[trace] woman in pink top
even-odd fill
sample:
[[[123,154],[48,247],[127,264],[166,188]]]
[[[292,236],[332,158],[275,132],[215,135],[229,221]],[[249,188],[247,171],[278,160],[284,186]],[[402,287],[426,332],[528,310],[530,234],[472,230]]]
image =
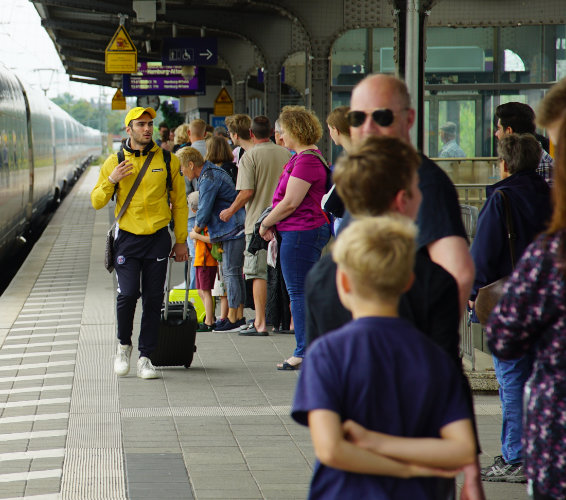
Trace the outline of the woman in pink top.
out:
[[[321,207],[321,201],[327,186],[327,168],[321,159],[321,154],[316,145],[322,136],[322,127],[315,114],[301,106],[285,106],[278,119],[286,147],[297,152],[284,167],[273,197],[273,210],[263,221],[260,228],[260,235],[267,240],[271,240],[274,235],[273,225],[282,237],[279,250],[283,274],[291,302],[291,309],[295,330],[296,348],[292,356],[276,366],[280,370],[294,370],[299,368],[305,353],[305,319],[304,284],[307,273],[319,259],[323,248],[330,238],[330,228],[327,217]]]

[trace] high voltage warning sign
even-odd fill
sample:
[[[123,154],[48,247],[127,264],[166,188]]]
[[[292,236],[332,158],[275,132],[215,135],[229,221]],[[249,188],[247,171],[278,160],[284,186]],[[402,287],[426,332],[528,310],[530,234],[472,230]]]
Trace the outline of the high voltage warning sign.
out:
[[[213,114],[217,116],[228,116],[233,114],[233,101],[226,89],[222,88],[220,92],[216,98],[214,104],[214,109]]]
[[[123,26],[119,26],[107,47],[105,51],[105,72],[113,74],[128,74],[137,72],[137,51],[129,35]]]

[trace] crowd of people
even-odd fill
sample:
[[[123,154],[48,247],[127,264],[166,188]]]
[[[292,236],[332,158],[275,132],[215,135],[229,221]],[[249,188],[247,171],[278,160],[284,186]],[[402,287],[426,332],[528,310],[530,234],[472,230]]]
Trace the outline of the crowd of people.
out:
[[[179,261],[192,260],[188,286],[199,290],[207,312],[199,331],[236,332],[243,336],[264,336],[294,327],[296,350],[275,368],[286,371],[301,369],[291,413],[295,421],[309,426],[317,460],[310,491],[310,498],[456,498],[454,477],[463,470],[462,500],[484,500],[482,481],[527,482],[534,499],[557,499],[566,497],[566,465],[563,458],[566,412],[564,360],[566,211],[566,126],[562,123],[566,100],[566,81],[557,84],[543,101],[538,119],[557,148],[555,164],[535,136],[535,113],[526,104],[510,102],[497,107],[495,118],[501,181],[488,188],[471,251],[462,220],[456,188],[437,164],[411,147],[409,134],[416,115],[405,83],[392,76],[380,74],[367,76],[353,90],[350,106],[333,109],[326,122],[331,139],[344,150],[332,172],[318,145],[324,130],[315,113],[300,106],[285,106],[273,126],[266,116],[233,115],[226,118],[226,130],[208,129],[205,121],[197,119],[172,131],[160,126],[159,146],[152,141],[154,109],[134,107],[126,117],[125,161],[119,162],[115,154],[105,162],[91,197],[95,208],[101,208],[116,194],[118,215],[143,163],[151,162],[150,174],[141,179],[142,190],[122,216],[116,235],[118,346],[114,369],[121,377],[129,372],[133,311],[141,294],[143,307],[138,377],[157,377],[148,357],[156,342],[167,255]],[[502,454],[487,468],[479,469],[480,450],[470,386],[463,372],[459,348],[459,323],[467,311],[476,322],[474,309],[482,288],[509,275],[503,296],[485,325],[499,384],[503,411]],[[445,157],[456,156],[455,123],[444,125]],[[244,316],[246,280],[250,280],[256,317],[248,322]],[[220,317],[216,317],[211,294],[219,288],[221,298]],[[175,226],[173,251],[167,227],[172,215]],[[266,314],[266,306],[276,296],[278,313]],[[331,252],[322,255],[333,234],[337,238]]]

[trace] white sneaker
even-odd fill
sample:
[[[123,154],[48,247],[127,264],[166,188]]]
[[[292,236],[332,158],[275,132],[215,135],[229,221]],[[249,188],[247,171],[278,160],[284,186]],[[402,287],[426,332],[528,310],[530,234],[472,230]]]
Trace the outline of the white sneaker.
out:
[[[152,364],[149,358],[143,356],[138,359],[137,365],[137,377],[144,379],[153,379],[158,378],[155,368]]]
[[[119,376],[124,376],[129,373],[130,365],[130,358],[132,350],[132,345],[123,345],[119,344],[114,362],[114,369],[115,373]]]

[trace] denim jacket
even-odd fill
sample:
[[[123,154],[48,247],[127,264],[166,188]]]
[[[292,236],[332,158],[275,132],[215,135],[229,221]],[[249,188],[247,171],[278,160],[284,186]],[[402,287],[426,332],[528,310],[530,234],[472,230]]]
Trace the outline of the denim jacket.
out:
[[[199,199],[198,210],[196,218],[196,225],[201,228],[208,226],[208,231],[212,241],[221,241],[228,235],[231,240],[238,230],[243,230],[245,221],[245,212],[244,208],[239,209],[228,222],[223,222],[219,217],[220,212],[225,209],[230,207],[237,195],[234,184],[229,175],[224,169],[206,161],[200,174],[198,181]]]

